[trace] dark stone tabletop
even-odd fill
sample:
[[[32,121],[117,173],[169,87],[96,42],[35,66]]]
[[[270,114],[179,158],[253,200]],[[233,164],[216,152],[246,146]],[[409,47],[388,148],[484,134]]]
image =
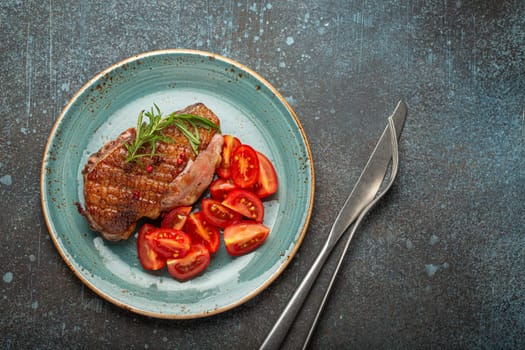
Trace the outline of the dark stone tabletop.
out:
[[[0,155],[0,257],[0,349],[114,349],[216,349],[258,348],[319,252],[332,223],[365,164],[397,101],[403,97],[409,105],[408,118],[400,142],[400,171],[392,190],[370,214],[357,232],[310,345],[312,349],[525,348],[525,1],[494,1],[466,0],[432,1],[403,0],[316,1],[57,1],[5,0],[0,3],[0,98],[1,102]],[[80,87],[104,68],[138,53],[167,48],[197,49],[220,54],[244,64],[261,74],[280,91],[297,113],[310,142],[316,173],[315,202],[309,228],[297,255],[282,275],[264,291],[241,306],[214,316],[191,320],[159,320],[131,313],[107,302],[84,285],[65,264],[49,236],[40,205],[40,168],[46,141],[61,110]],[[284,349],[300,348],[323,287],[316,286],[284,343]],[[329,275],[323,272],[318,281],[326,284]],[[334,268],[336,260],[331,257],[326,268]]]

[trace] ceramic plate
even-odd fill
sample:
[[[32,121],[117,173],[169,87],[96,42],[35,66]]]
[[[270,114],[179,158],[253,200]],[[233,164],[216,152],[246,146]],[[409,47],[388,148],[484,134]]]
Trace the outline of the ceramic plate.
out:
[[[207,52],[182,50],[165,50],[142,54],[117,63],[96,76],[80,89],[66,106],[53,127],[43,158],[41,181],[41,195],[43,211],[52,240],[66,263],[85,284],[103,298],[119,306],[137,313],[160,318],[195,318],[219,313],[244,303],[267,287],[283,270],[297,251],[306,231],[312,209],[314,194],[314,172],[310,149],[300,122],[290,106],[274,87],[252,70],[232,60]],[[165,114],[202,101],[220,117],[223,134],[232,134],[267,155],[274,164],[280,181],[278,193],[265,200],[265,224],[271,228],[270,237],[259,249],[247,255],[235,258],[229,256],[222,244],[204,274],[183,284],[171,278],[166,271],[151,273],[142,269],[136,254],[136,234],[126,241],[114,243],[103,240],[97,233],[90,230],[85,219],[78,213],[76,203],[83,203],[83,183],[81,173],[88,156],[129,127],[135,126],[139,110],[151,108],[155,102]]]

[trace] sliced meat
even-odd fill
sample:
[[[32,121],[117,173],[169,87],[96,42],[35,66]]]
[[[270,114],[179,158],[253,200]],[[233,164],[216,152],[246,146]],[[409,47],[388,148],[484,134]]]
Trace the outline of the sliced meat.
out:
[[[156,153],[160,156],[144,157],[138,161],[126,162],[127,150],[124,144],[133,142],[136,132],[134,128],[127,129],[114,140],[107,143],[97,152],[90,156],[83,171],[84,183],[84,208],[82,212],[92,229],[99,232],[104,238],[114,241],[126,239],[134,232],[137,221],[144,217],[155,219],[163,212],[178,206],[194,204],[212,181],[213,175],[221,159],[220,154],[224,138],[213,129],[199,128],[201,142],[198,156],[196,157],[186,137],[174,126],[163,129],[163,134],[171,138],[173,143],[157,142]],[[219,118],[202,103],[197,103],[175,113],[185,113],[198,115],[206,118],[219,125]],[[144,153],[150,152],[146,147]]]

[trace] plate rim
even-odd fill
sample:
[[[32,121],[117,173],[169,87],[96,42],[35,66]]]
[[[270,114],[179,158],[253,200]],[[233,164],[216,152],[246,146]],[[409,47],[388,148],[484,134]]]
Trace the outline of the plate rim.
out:
[[[294,110],[281,93],[261,75],[249,67],[230,58],[212,52],[190,49],[173,48],[143,52],[115,62],[92,77],[75,92],[64,106],[54,123],[49,133],[44,150],[41,163],[40,186],[40,199],[43,216],[50,236],[55,247],[62,259],[78,279],[98,296],[116,306],[140,315],[162,319],[193,319],[206,317],[222,313],[242,305],[262,292],[279,277],[289,264],[299,249],[308,229],[313,209],[315,193],[315,174],[314,163],[309,142],[304,129]],[[305,220],[299,236],[292,249],[278,269],[263,283],[243,297],[230,304],[210,310],[191,314],[161,313],[142,309],[123,302],[96,286],[81,274],[69,259],[66,253],[61,247],[57,233],[53,230],[53,223],[47,208],[47,186],[46,181],[48,158],[50,158],[50,150],[59,128],[75,101],[97,81],[116,69],[131,62],[150,57],[170,54],[187,55],[206,57],[211,60],[217,59],[245,71],[251,75],[272,92],[285,107],[295,121],[306,148],[310,173],[310,197],[308,201],[308,209],[305,216]]]

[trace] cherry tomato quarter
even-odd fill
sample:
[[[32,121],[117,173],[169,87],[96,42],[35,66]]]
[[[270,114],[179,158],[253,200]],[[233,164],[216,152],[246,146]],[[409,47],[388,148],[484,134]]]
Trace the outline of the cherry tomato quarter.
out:
[[[177,258],[185,256],[190,249],[191,241],[190,237],[182,231],[168,228],[158,228],[146,234],[146,240],[148,244],[156,253],[165,258]]]
[[[243,255],[251,252],[263,244],[269,235],[270,229],[265,225],[251,221],[241,221],[224,228],[224,243],[227,251],[230,255],[235,256]]]
[[[161,222],[161,228],[171,228],[179,230],[182,230],[186,221],[186,220],[192,209],[192,206],[181,206],[173,209],[166,214],[163,218]]]
[[[222,205],[219,201],[210,198],[206,198],[202,200],[201,206],[202,210],[202,214],[207,222],[212,224],[218,227],[223,228],[241,219],[242,215]]]
[[[220,164],[216,171],[219,177],[226,179],[231,177],[231,172],[232,158],[235,151],[241,144],[240,140],[238,138],[231,135],[223,135],[224,140],[222,149],[221,154],[222,159]]]
[[[167,268],[170,275],[180,281],[186,281],[195,277],[203,272],[210,264],[210,253],[204,245],[200,244],[193,244],[187,254],[183,258],[167,259]]]
[[[226,179],[218,178],[218,179],[212,182],[210,186],[210,194],[212,198],[219,201],[223,201],[228,193],[235,189],[237,189],[237,186],[232,182],[234,181],[230,179]]]
[[[259,171],[259,163],[256,152],[250,145],[242,144],[234,151],[231,166],[231,177],[236,185],[242,188],[248,188],[254,185],[258,179]]]
[[[278,178],[274,167],[270,160],[263,154],[257,151],[257,155],[259,163],[259,173],[258,178],[256,182],[253,187],[253,192],[260,198],[265,198],[277,192],[278,188]]]
[[[190,214],[186,222],[184,230],[191,236],[192,242],[197,243],[201,243],[208,249],[210,253],[214,253],[218,250],[220,243],[220,233],[218,228],[207,221],[202,213],[203,212],[197,212]]]
[[[155,226],[145,223],[139,230],[137,240],[137,247],[138,257],[140,262],[144,269],[149,270],[158,270],[163,268],[166,264],[166,260],[151,248],[146,239],[147,234],[157,229]]]
[[[264,218],[264,206],[261,200],[253,193],[249,191],[240,189],[230,192],[222,203],[226,207],[240,214],[249,219],[253,220],[258,223],[262,222]]]

